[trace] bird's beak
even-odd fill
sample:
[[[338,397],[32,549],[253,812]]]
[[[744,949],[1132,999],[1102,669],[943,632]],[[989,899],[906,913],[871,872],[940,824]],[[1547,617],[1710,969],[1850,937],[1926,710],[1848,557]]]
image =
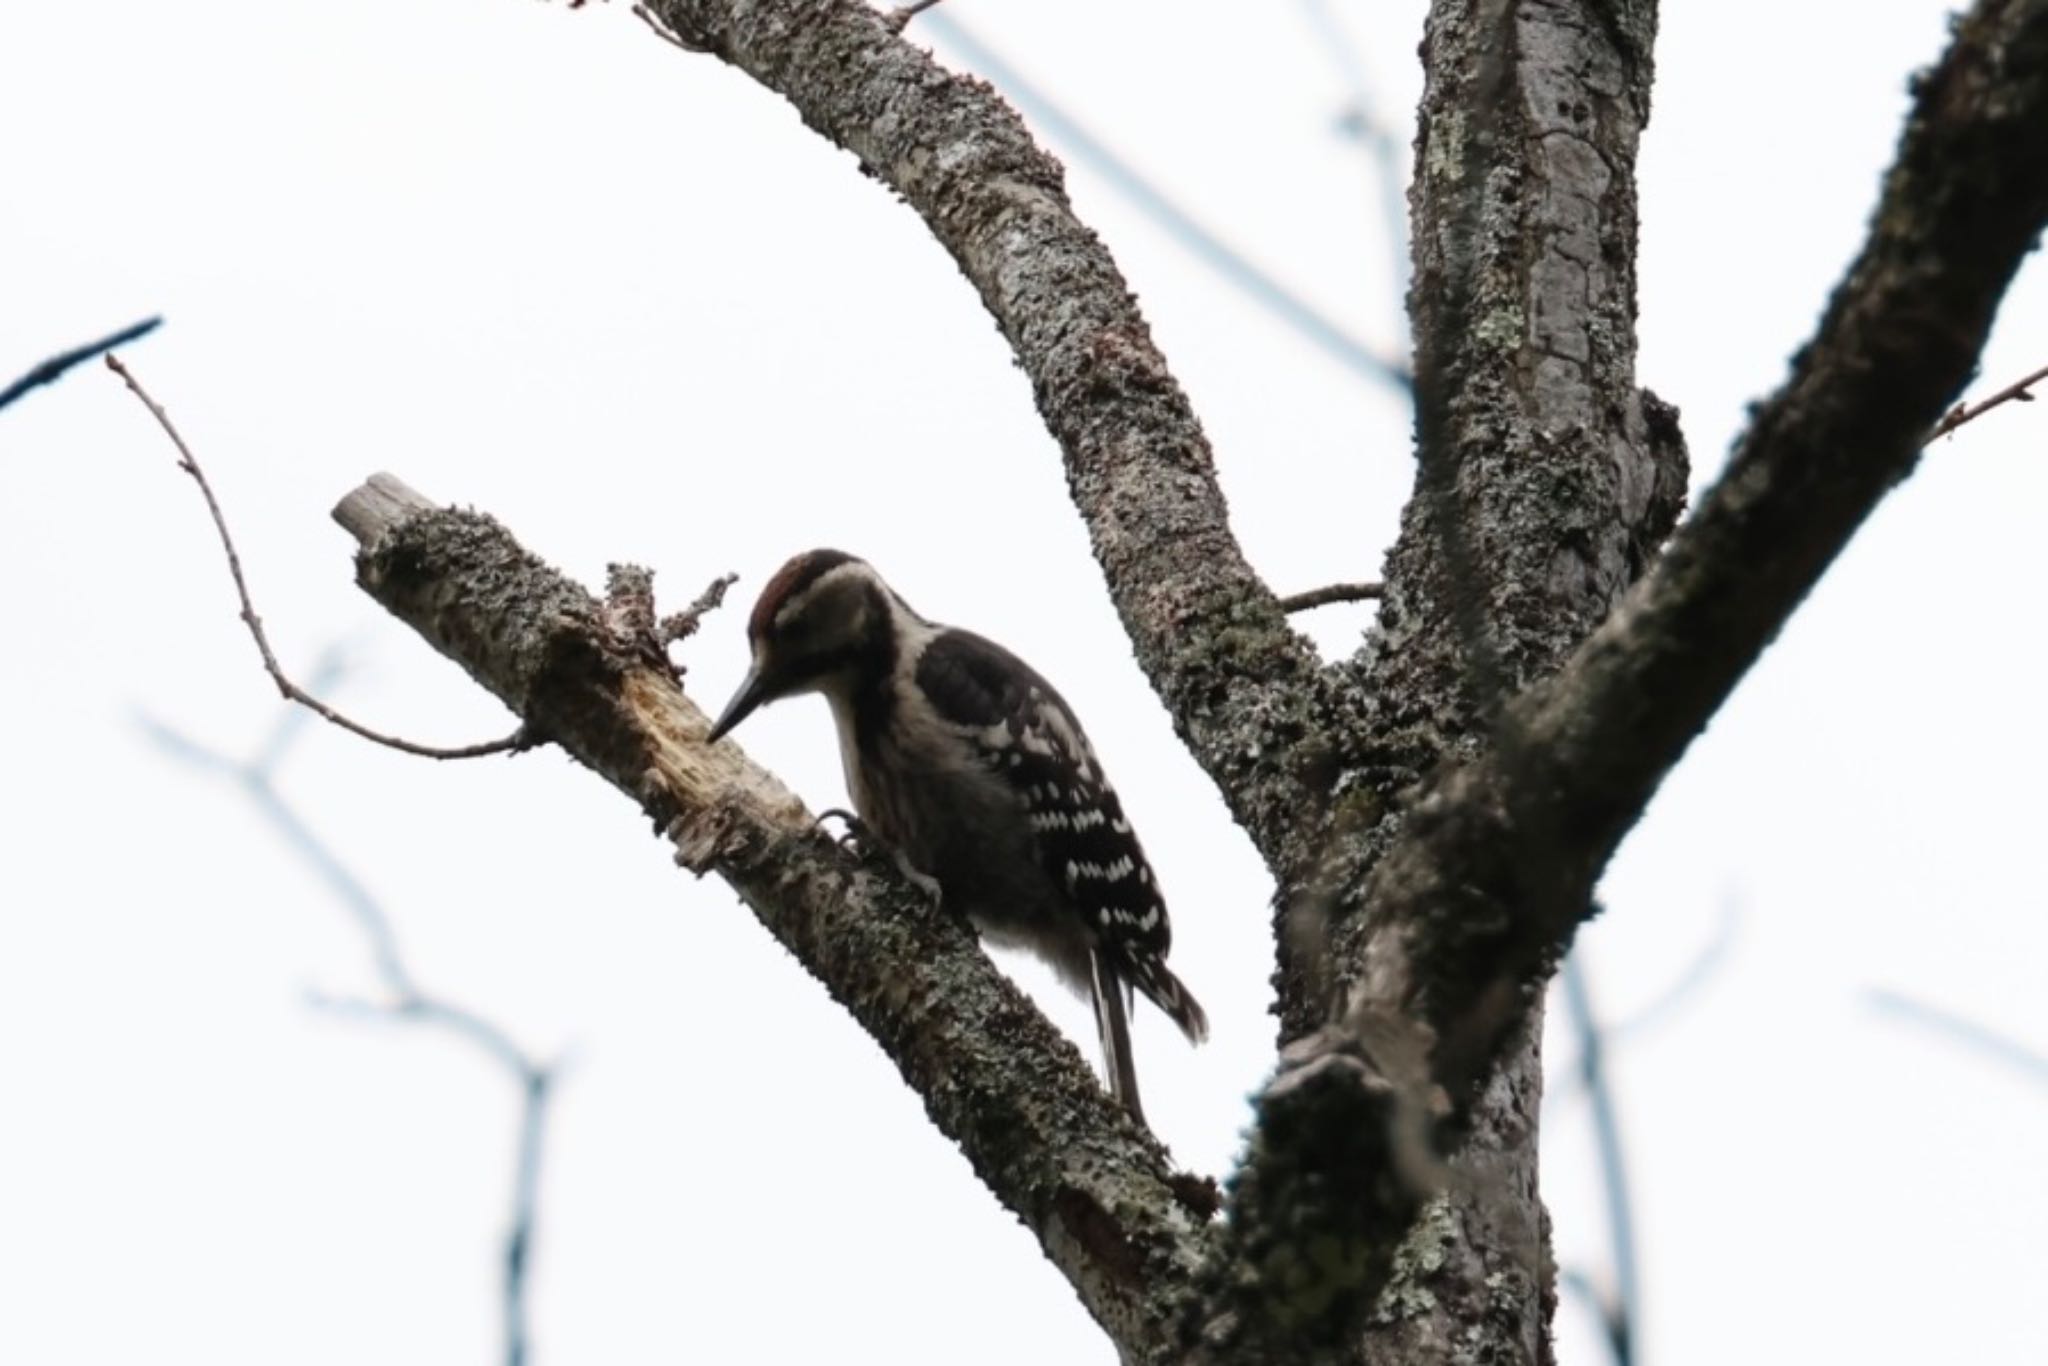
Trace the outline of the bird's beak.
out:
[[[762,704],[769,697],[769,685],[758,667],[750,667],[739,688],[707,734],[706,743],[715,743],[733,729]]]

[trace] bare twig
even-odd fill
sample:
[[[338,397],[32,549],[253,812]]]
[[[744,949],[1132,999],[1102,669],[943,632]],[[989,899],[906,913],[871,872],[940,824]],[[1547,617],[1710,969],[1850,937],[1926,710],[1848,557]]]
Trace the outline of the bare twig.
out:
[[[1610,1045],[1618,1046],[1657,1027],[1674,1015],[1721,971],[1735,942],[1741,918],[1741,904],[1731,901],[1723,905],[1715,923],[1711,939],[1695,953],[1675,979],[1645,1005],[1619,1020],[1603,1025],[1603,1033]]]
[[[1558,1273],[1559,1284],[1579,1298],[1599,1324],[1602,1336],[1609,1349],[1611,1359],[1619,1366],[1626,1366],[1630,1360],[1626,1324],[1615,1298],[1600,1285],[1591,1274],[1576,1268],[1563,1268]]]
[[[296,719],[306,714],[294,709],[255,750],[252,759],[237,759],[205,747],[176,729],[145,715],[140,720],[146,734],[173,758],[235,781],[259,812],[355,920],[368,943],[374,968],[388,999],[382,1002],[315,995],[311,1004],[336,1013],[431,1025],[466,1040],[508,1072],[520,1089],[521,1104],[510,1211],[505,1239],[502,1307],[505,1366],[523,1366],[528,1356],[528,1269],[538,1213],[542,1139],[559,1064],[540,1061],[522,1049],[502,1027],[474,1011],[438,997],[420,987],[403,958],[390,917],[344,860],[331,850],[278,791],[274,774],[286,755]],[[330,650],[315,675],[336,682],[342,672],[338,656]]]
[[[911,2],[898,6],[885,14],[884,21],[894,32],[901,33],[913,17],[935,6],[942,0],[911,0]]]
[[[559,1075],[558,1065],[535,1062],[492,1022],[460,1006],[415,993],[389,1003],[314,997],[314,1006],[340,1013],[436,1026],[468,1040],[500,1062],[515,1077],[521,1097],[509,1219],[503,1243],[502,1311],[505,1366],[524,1366],[530,1354],[528,1318],[528,1277],[538,1212],[542,1146],[550,1098]]]
[[[1863,994],[1867,1006],[1961,1045],[1980,1056],[2009,1067],[2036,1086],[2048,1086],[2048,1056],[1975,1020],[1893,990],[1872,987]]]
[[[525,727],[501,739],[453,748],[428,746],[376,731],[343,715],[294,683],[281,669],[253,604],[237,551],[218,500],[190,448],[161,405],[154,400],[116,356],[109,354],[105,361],[149,411],[180,453],[179,466],[198,484],[219,535],[241,607],[241,618],[248,628],[259,651],[264,668],[286,700],[299,703],[332,724],[375,743],[416,756],[438,759],[463,759],[525,750],[535,743]]]
[[[1351,334],[1345,327],[1218,236],[1022,74],[950,12],[932,14],[925,28],[984,75],[1065,153],[1088,165],[1120,194],[1225,281],[1323,353],[1362,376],[1405,393],[1412,388],[1412,375],[1401,361]]]
[[[1606,1033],[1595,1013],[1582,952],[1568,955],[1562,971],[1563,994],[1579,1047],[1578,1068],[1589,1102],[1607,1211],[1616,1292],[1612,1297],[1594,1293],[1615,1366],[1632,1366],[1640,1327],[1640,1295],[1631,1197],[1618,1112],[1606,1063]]]
[[[4,408],[35,388],[53,382],[70,369],[120,345],[147,335],[161,325],[162,317],[151,317],[99,340],[46,359],[26,373],[0,393],[0,408]]]
[[[738,579],[738,575],[728,573],[717,578],[684,610],[662,617],[657,624],[656,635],[664,647],[687,639],[697,632],[705,615],[721,606],[726,592]]]
[[[1384,586],[1376,582],[1351,582],[1334,584],[1281,597],[1278,602],[1283,612],[1292,613],[1334,604],[1380,599],[1383,595]]]
[[[553,1069],[529,1070],[524,1078],[512,1200],[513,1217],[506,1236],[503,1284],[504,1330],[506,1366],[524,1366],[529,1353],[526,1307],[526,1291],[538,1206],[538,1193],[547,1108],[558,1073]]]
[[[657,38],[687,53],[698,54],[709,51],[708,47],[687,40],[642,4],[635,4],[630,11],[644,22]]]
[[[1923,443],[1923,447],[1951,434],[1957,429],[1996,407],[2010,401],[2033,402],[2035,397],[2029,390],[2034,385],[2048,379],[2048,367],[2043,367],[1976,404],[1962,403],[1950,411],[1929,433]]]
[[[1398,294],[1405,294],[1411,273],[1408,243],[1406,151],[1407,137],[1397,134],[1376,111],[1369,78],[1352,45],[1348,32],[1332,11],[1332,0],[1301,0],[1309,23],[1317,31],[1317,48],[1329,57],[1349,91],[1349,103],[1337,121],[1337,133],[1361,143],[1368,151],[1373,164],[1375,195],[1383,222],[1392,281]]]
[[[618,640],[668,672],[679,684],[687,671],[669,656],[668,647],[695,634],[704,615],[722,603],[725,592],[739,577],[728,573],[714,580],[687,609],[656,620],[652,570],[640,565],[616,563],[608,565],[604,612],[608,627]]]

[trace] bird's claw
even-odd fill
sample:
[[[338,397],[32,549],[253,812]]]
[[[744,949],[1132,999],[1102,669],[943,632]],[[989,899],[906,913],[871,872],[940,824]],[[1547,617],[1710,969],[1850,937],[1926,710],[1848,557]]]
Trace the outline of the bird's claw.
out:
[[[814,824],[822,829],[830,819],[836,818],[844,824],[844,830],[835,840],[839,847],[863,861],[873,861],[887,857],[886,850],[871,828],[857,814],[842,808],[829,808],[819,813]]]

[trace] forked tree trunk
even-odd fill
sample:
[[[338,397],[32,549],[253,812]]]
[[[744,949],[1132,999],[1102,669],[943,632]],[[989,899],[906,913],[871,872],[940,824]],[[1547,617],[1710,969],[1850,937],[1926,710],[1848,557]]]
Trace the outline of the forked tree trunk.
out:
[[[603,603],[530,556],[487,517],[435,509],[394,481],[373,480],[336,511],[360,542],[359,582],[525,719],[642,806],[694,870],[719,873],[884,1049],[998,1199],[1025,1223],[1127,1361],[1199,1363],[1545,1363],[1556,1283],[1536,1176],[1540,997],[1614,848],[1686,746],[1917,450],[1969,374],[2001,296],[2048,214],[2048,0],[1978,0],[1919,94],[1868,241],[1783,389],[1759,409],[1723,477],[1674,537],[1687,471],[1675,414],[1636,384],[1636,145],[1649,113],[1655,8],[1651,0],[1436,0],[1428,19],[1413,210],[1418,481],[1387,562],[1380,622],[1355,657],[1324,666],[1232,538],[1206,439],[1102,243],[1072,214],[1059,169],[987,86],[949,75],[854,0],[647,0],[678,40],[751,74],[901,195],[976,287],[1028,376],[1135,652],[1180,731],[1273,873],[1281,1053],[1223,1207],[1106,1098],[1082,1059],[951,922],[885,872],[850,863],[777,782],[728,746],[704,747],[705,722],[645,635],[653,611],[627,579]]]

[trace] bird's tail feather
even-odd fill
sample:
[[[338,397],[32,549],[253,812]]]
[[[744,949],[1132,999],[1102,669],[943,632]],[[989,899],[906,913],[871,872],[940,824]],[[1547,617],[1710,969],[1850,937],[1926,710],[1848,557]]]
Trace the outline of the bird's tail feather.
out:
[[[1111,1094],[1143,1127],[1145,1120],[1139,1094],[1129,1027],[1130,985],[1124,982],[1115,964],[1101,950],[1090,954],[1092,994]]]
[[[1191,1043],[1199,1044],[1207,1040],[1209,1029],[1206,1013],[1181,981],[1156,957],[1132,963],[1125,970],[1132,984],[1174,1021]]]

